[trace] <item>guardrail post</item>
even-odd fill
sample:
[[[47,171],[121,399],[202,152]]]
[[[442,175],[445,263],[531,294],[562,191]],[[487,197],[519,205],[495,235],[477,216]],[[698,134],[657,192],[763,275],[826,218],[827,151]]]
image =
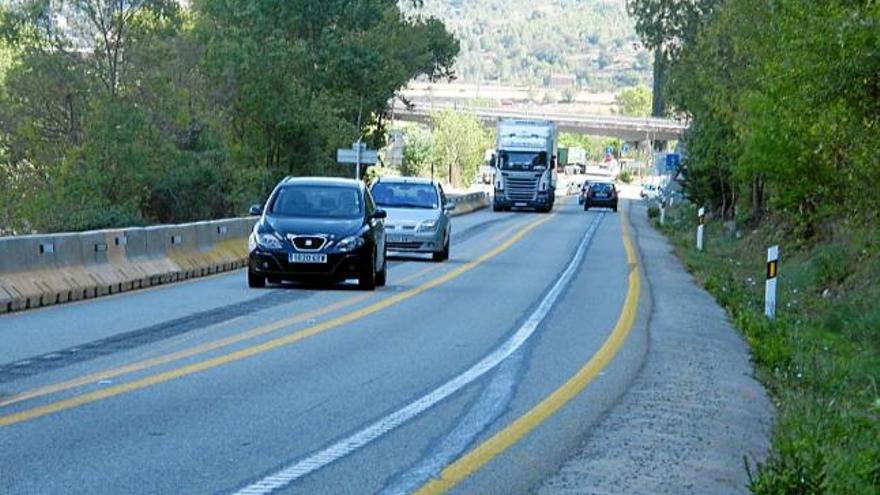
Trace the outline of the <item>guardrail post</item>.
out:
[[[767,267],[765,289],[765,314],[767,318],[771,320],[775,319],[776,307],[776,297],[779,255],[779,245],[768,248],[767,258]]]
[[[704,228],[705,214],[705,210],[702,206],[698,211],[698,221],[696,246],[698,251],[703,251],[704,245]]]

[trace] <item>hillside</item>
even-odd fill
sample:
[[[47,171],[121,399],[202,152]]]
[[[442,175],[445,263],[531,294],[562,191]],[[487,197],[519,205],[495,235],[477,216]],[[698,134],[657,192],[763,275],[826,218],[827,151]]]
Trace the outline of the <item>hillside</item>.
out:
[[[600,91],[651,82],[651,55],[642,48],[626,10],[626,0],[425,0],[422,14],[441,18],[461,42],[462,51],[457,61],[456,70],[460,80],[467,82],[494,82],[549,86],[551,73],[576,75],[578,87]]]

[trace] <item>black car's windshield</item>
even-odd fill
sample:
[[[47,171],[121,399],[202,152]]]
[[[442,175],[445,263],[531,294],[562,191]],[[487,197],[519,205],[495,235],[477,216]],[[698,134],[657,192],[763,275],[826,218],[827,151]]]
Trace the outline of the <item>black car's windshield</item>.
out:
[[[285,186],[278,191],[269,210],[270,214],[279,216],[294,217],[323,218],[355,218],[363,215],[363,201],[359,190],[351,187],[308,185],[299,185],[295,186]]]
[[[414,208],[435,209],[439,207],[439,200],[437,192],[434,186],[430,184],[406,183],[399,183],[379,182],[373,186],[372,193],[375,200],[378,205],[385,208]]]
[[[613,185],[609,183],[595,183],[591,186],[593,192],[599,194],[610,194],[613,190]]]
[[[499,154],[499,164],[501,169],[506,170],[532,170],[538,167],[547,167],[546,152],[524,152],[502,151]]]

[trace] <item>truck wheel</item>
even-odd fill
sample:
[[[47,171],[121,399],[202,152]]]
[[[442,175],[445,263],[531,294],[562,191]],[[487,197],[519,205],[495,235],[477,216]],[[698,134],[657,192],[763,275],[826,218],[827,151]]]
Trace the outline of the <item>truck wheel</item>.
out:
[[[493,203],[493,210],[494,212],[498,212],[502,211],[502,207],[499,205],[495,203]]]

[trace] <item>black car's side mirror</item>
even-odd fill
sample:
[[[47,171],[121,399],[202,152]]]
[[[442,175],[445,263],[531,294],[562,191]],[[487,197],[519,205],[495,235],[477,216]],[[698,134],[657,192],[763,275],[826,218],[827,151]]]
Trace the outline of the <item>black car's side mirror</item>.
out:
[[[382,209],[378,209],[373,213],[372,218],[377,219],[383,219],[387,218],[387,211],[386,211]]]
[[[259,204],[255,204],[251,206],[250,205],[249,211],[250,215],[257,216],[262,215],[263,211],[263,206]]]

